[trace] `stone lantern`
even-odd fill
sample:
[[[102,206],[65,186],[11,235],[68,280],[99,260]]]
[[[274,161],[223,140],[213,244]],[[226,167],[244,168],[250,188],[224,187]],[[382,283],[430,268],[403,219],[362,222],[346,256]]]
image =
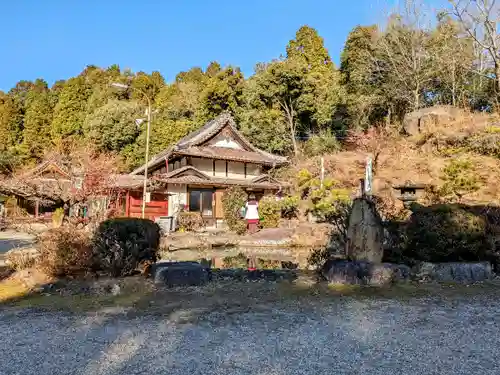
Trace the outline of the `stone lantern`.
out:
[[[423,191],[426,189],[427,185],[423,184],[415,184],[408,182],[404,183],[406,184],[393,186],[394,190],[398,191],[398,199],[402,201],[405,208],[409,209],[412,203],[417,201],[421,196]]]

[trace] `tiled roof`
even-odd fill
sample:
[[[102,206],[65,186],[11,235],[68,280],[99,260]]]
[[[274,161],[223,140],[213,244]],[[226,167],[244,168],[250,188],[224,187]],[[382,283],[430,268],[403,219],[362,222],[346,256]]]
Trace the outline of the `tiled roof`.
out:
[[[199,157],[222,160],[228,160],[246,162],[251,162],[259,164],[271,165],[271,166],[283,164],[283,160],[280,158],[273,155],[266,155],[259,152],[236,149],[221,147],[198,147],[194,146],[184,149],[180,149],[173,151],[173,154]]]
[[[142,186],[144,181],[144,177],[143,176],[133,175],[129,175],[119,174],[121,175],[117,175],[112,179],[112,183],[117,187],[126,189],[130,189],[137,188]]]
[[[212,177],[207,179],[192,175],[186,175],[180,177],[166,178],[162,176],[155,177],[157,180],[163,182],[171,184],[207,185],[210,186],[237,186],[257,188],[268,189],[278,189],[285,185],[274,183],[257,183],[250,180],[244,180]]]
[[[234,119],[227,113],[223,113],[207,123],[199,129],[189,134],[183,138],[175,145],[166,149],[154,156],[147,164],[149,169],[163,162],[173,154],[179,154],[203,157],[200,153],[199,146],[218,134],[224,127],[228,126],[237,139],[244,145],[247,150],[239,150],[219,147],[215,149],[222,152],[217,156],[215,151],[211,151],[211,158],[215,158],[223,160],[232,160],[254,162],[261,164],[277,166],[285,164],[288,160],[284,157],[271,154],[259,149],[251,144],[237,129]],[[130,173],[132,175],[136,175],[144,172],[145,164]],[[207,151],[215,148],[204,146],[203,153]],[[241,154],[237,159],[236,153]],[[223,157],[227,154],[227,158]]]
[[[64,163],[61,157],[54,156],[49,159],[39,164],[34,168],[30,170],[22,176],[25,178],[32,176],[36,176],[41,173],[46,169],[51,166],[60,172],[64,177],[70,178],[70,171]]]
[[[172,178],[180,175],[186,172],[192,172],[200,177],[208,179],[210,178],[209,176],[193,166],[188,165],[174,170],[162,175],[163,178]]]
[[[261,175],[252,179],[235,179],[231,178],[210,176],[204,173],[192,166],[185,166],[170,172],[154,176],[153,180],[166,183],[200,185],[221,186],[227,186],[234,185],[250,187],[271,188],[279,188],[287,185],[266,174]]]

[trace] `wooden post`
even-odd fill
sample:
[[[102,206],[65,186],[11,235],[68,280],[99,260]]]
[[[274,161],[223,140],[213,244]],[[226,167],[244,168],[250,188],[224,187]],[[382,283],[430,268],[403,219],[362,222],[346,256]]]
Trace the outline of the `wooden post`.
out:
[[[130,190],[127,190],[126,196],[125,209],[125,216],[128,217],[130,216]]]
[[[39,201],[37,198],[35,201],[35,218],[38,218],[39,214]]]

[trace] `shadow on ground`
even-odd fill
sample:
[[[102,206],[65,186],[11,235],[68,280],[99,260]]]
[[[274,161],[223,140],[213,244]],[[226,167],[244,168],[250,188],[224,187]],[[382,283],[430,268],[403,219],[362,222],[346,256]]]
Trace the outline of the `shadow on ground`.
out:
[[[266,346],[266,335],[285,341],[296,332],[307,332],[313,324],[315,335],[320,335],[332,322],[327,319],[338,319],[353,336],[344,339],[347,344],[357,341],[366,346],[380,323],[369,307],[383,300],[395,300],[394,304],[382,303],[382,317],[387,306],[400,306],[409,301],[431,296],[438,297],[440,301],[450,300],[452,305],[455,298],[477,296],[483,293],[497,300],[500,293],[499,285],[487,283],[466,287],[462,286],[402,284],[384,288],[327,285],[296,281],[282,283],[218,281],[199,287],[156,288],[148,279],[138,276],[121,279],[108,279],[80,281],[59,281],[43,293],[27,292],[15,298],[3,301],[0,306],[0,326],[5,334],[9,326],[24,324],[27,330],[20,334],[12,333],[16,338],[16,352],[29,348],[30,352],[45,356],[55,349],[61,357],[57,365],[58,373],[73,373],[78,366],[78,373],[116,375],[134,373],[140,368],[149,373],[187,373],[190,362],[178,355],[193,357],[193,353],[204,353],[207,357],[218,358],[215,365],[221,373],[244,373],[255,365],[255,356],[263,350],[272,350],[271,346],[251,347],[252,340]],[[9,366],[22,366],[29,362],[33,373],[47,373],[47,368],[56,364],[43,365],[24,355],[9,353]],[[260,364],[262,372],[279,374],[290,373],[273,362]],[[207,358],[199,357],[197,366],[210,367]],[[113,296],[111,285],[120,285],[120,293]],[[313,344],[309,341],[302,343],[296,338],[292,340],[298,346]],[[103,288],[100,293],[93,292],[96,283]],[[407,308],[419,317],[423,311]],[[283,356],[293,354],[282,351]],[[230,360],[223,360],[230,353]],[[254,339],[249,339],[249,335],[256,335]]]

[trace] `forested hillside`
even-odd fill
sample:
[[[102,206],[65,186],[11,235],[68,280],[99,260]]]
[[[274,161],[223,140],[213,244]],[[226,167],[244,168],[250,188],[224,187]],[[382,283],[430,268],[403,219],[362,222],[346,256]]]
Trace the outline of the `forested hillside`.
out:
[[[106,67],[89,66],[77,76],[57,82],[50,87],[42,78],[33,81],[21,81],[6,93],[0,92],[0,169],[4,173],[20,166],[35,163],[48,152],[64,151],[81,144],[93,144],[99,151],[117,154],[123,160],[124,170],[143,163],[145,128],[134,120],[144,116],[146,100],[137,90],[118,91],[109,85],[113,82],[125,83],[146,93],[153,101],[155,111],[152,129],[152,154],[156,153],[223,111],[231,111],[243,131],[257,146],[272,152],[291,155],[303,152],[312,155],[340,148],[349,131],[372,128],[397,129],[406,113],[434,104],[448,104],[474,111],[495,111],[500,85],[500,58],[499,39],[490,25],[496,10],[486,8],[487,1],[476,1],[468,8],[450,5],[448,12],[430,15],[411,2],[397,14],[392,15],[382,29],[374,25],[358,26],[347,36],[340,66],[335,66],[321,36],[312,27],[302,26],[284,49],[284,55],[273,61],[259,63],[251,77],[245,77],[236,66],[221,66],[216,61],[205,67],[194,67],[178,74],[174,82],[167,83],[159,72],[148,73],[123,70],[117,65]]]

